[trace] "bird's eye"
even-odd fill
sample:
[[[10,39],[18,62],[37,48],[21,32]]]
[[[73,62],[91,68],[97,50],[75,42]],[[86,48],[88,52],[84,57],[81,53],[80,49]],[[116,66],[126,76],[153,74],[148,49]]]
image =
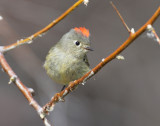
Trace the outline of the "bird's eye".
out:
[[[78,46],[81,44],[79,43],[81,42],[77,41],[74,43]]]

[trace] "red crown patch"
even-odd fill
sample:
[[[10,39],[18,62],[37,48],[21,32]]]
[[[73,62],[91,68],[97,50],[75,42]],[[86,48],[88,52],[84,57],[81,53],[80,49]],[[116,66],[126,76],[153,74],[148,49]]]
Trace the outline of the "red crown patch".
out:
[[[89,30],[84,27],[78,27],[80,28],[75,27],[74,30],[77,32],[81,32],[84,36],[89,37],[90,33],[89,34]]]

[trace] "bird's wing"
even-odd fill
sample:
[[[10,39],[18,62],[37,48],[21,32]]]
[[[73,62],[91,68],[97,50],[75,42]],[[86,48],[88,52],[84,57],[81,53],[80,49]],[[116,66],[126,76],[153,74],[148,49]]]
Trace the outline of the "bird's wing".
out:
[[[85,54],[83,61],[89,66],[90,66],[89,62],[88,61],[87,55]]]

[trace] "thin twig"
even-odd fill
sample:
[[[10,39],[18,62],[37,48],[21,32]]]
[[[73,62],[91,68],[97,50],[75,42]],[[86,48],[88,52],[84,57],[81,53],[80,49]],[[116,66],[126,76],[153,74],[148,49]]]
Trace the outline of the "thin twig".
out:
[[[63,98],[69,93],[74,90],[76,86],[80,84],[85,82],[94,75],[100,70],[105,66],[103,65],[105,65],[114,59],[118,55],[127,47],[146,30],[148,24],[153,24],[160,14],[160,6],[153,15],[137,32],[130,34],[130,35],[127,40],[112,53],[107,57],[104,59],[102,59],[102,62],[101,62],[94,68],[89,72],[79,79],[74,81],[75,82],[70,82],[69,86],[59,93],[55,94],[52,98],[51,101],[48,102],[43,108],[45,113],[49,113],[48,112],[50,109],[49,108],[54,106],[56,102],[63,101]]]
[[[155,37],[157,42],[160,44],[160,39],[158,35],[155,30],[154,28],[152,31]]]
[[[67,10],[61,15],[56,19],[53,21],[48,25],[44,28],[30,36],[25,39],[18,40],[18,41],[10,45],[4,46],[3,48],[3,52],[5,52],[9,50],[13,49],[19,46],[24,44],[28,44],[32,43],[33,39],[35,39],[37,37],[43,36],[41,35],[48,31],[54,26],[58,23],[63,19],[72,11],[84,1],[85,0],[79,0]]]
[[[160,39],[154,28],[150,23],[149,25],[147,25],[148,34],[146,35],[151,38],[152,38],[160,44]]]
[[[112,0],[110,3],[117,13],[121,20],[123,24],[129,33],[131,33],[131,31],[125,22],[123,18],[120,13],[116,7],[113,3]]]

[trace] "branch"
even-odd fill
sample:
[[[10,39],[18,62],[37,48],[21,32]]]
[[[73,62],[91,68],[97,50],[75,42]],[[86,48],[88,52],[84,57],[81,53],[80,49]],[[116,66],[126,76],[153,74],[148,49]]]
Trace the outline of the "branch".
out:
[[[79,5],[83,2],[87,5],[87,1],[81,0],[79,0],[60,16],[55,20],[51,22],[51,23],[41,30],[26,38],[27,39],[22,39],[10,45],[6,46],[0,46],[0,63],[4,71],[9,75],[10,79],[9,84],[13,82],[17,86],[24,96],[28,101],[31,106],[36,110],[40,117],[43,121],[45,125],[46,126],[51,126],[51,125],[47,119],[45,118],[46,114],[46,112],[44,116],[44,113],[42,107],[36,102],[32,96],[32,91],[34,90],[31,90],[25,86],[14,72],[7,62],[3,54],[5,52],[15,48],[19,46],[24,44],[28,44],[32,43],[33,39],[34,39],[39,36],[40,36],[44,33],[48,31],[54,26],[58,23],[63,19],[72,11]]]
[[[42,111],[41,113],[42,109],[41,106],[36,102],[32,96],[32,91],[34,90],[31,90],[24,85],[20,80],[16,74],[14,72],[7,62],[3,54],[1,52],[0,54],[0,63],[3,68],[4,71],[9,75],[10,79],[9,84],[13,83],[12,82],[16,84],[16,85],[25,97],[29,102],[29,106],[30,104],[37,112],[42,119]],[[42,120],[46,122],[47,122],[49,121],[45,118],[45,119]]]
[[[105,65],[114,59],[115,59],[118,54],[119,54],[127,47],[137,38],[147,29],[147,26],[153,24],[160,14],[160,6],[153,15],[139,30],[134,33],[135,32],[131,32],[131,33],[127,40],[112,53],[107,57],[104,59],[102,59],[102,62],[101,62],[94,68],[89,72],[79,79],[74,81],[75,82],[70,82],[70,83],[67,88],[66,88],[62,91],[61,92],[56,94],[52,97],[51,101],[48,102],[43,108],[44,113],[49,113],[47,112],[51,111],[55,104],[56,103],[60,101],[64,101],[64,97],[69,93],[73,91],[77,85],[85,83],[86,81],[94,75],[100,70],[105,66],[103,65]]]
[[[152,25],[148,25],[147,27],[148,33],[147,31],[147,36],[150,38],[152,38],[160,44],[160,39]]]
[[[120,13],[116,7],[113,3],[112,0],[110,3],[117,13],[121,20],[123,24],[129,33],[131,33],[131,31],[125,22],[123,18]]]
[[[67,10],[61,15],[56,19],[53,21],[48,25],[39,31],[30,36],[25,39],[18,40],[18,41],[10,45],[5,46],[0,50],[1,52],[5,52],[9,50],[13,49],[19,46],[24,44],[28,44],[32,43],[35,38],[40,37],[45,33],[48,31],[54,26],[58,23],[63,19],[70,13],[78,6],[83,2],[87,5],[87,4],[86,0],[79,0]]]

